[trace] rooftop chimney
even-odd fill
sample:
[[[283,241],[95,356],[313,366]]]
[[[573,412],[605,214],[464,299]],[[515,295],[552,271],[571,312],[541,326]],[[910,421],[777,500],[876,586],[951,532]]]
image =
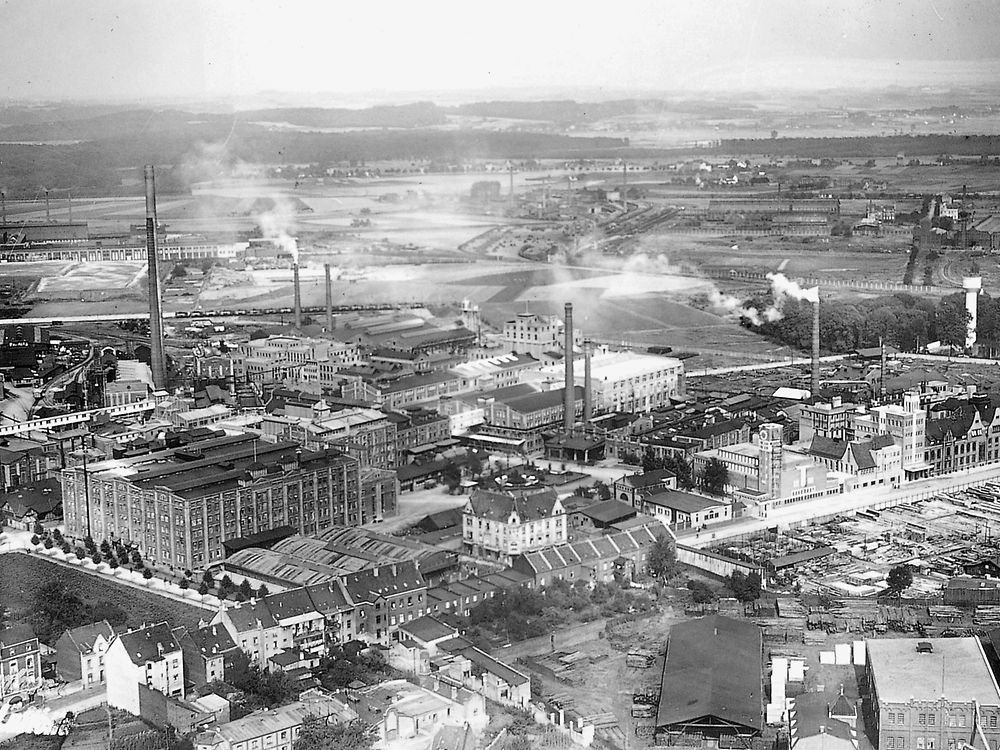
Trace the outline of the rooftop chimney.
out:
[[[296,259],[293,264],[294,307],[294,324],[296,329],[300,329],[302,324],[301,305],[300,278],[299,265]]]
[[[811,392],[812,399],[815,404],[819,401],[820,387],[820,306],[818,292],[818,287],[817,292],[816,300],[813,304],[812,349]]]
[[[331,275],[331,269],[330,264],[324,264],[325,278],[326,319],[327,332],[332,332],[334,327],[333,318],[333,301]]]
[[[150,322],[151,366],[154,387],[159,390],[166,387],[166,366],[163,347],[163,338],[157,256],[157,226],[154,167],[146,164],[144,171],[146,210],[146,233],[147,267]]]
[[[571,433],[575,423],[575,390],[573,362],[573,308],[572,303],[566,303],[564,316],[565,338],[564,352],[565,372],[564,397],[564,428],[567,433]]]
[[[589,424],[593,416],[592,391],[591,359],[592,351],[592,344],[590,340],[584,340],[584,361],[585,371],[584,394],[584,411],[583,418],[585,424]]]

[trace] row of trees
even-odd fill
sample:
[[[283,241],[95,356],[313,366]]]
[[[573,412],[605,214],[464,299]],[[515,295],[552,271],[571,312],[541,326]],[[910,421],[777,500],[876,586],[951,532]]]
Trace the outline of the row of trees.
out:
[[[892,295],[850,302],[823,300],[820,324],[820,345],[826,351],[841,353],[860,348],[879,346],[882,341],[904,351],[915,351],[933,341],[960,348],[964,346],[969,319],[963,294],[957,293],[935,300],[900,292]],[[811,349],[813,309],[810,302],[787,298],[781,306],[782,318],[755,326],[744,319],[743,325],[774,341],[805,351]],[[1000,302],[983,293],[979,298],[977,331],[980,344],[993,351],[1000,349]],[[771,292],[763,292],[747,300],[746,305],[762,312],[772,307],[774,302]]]

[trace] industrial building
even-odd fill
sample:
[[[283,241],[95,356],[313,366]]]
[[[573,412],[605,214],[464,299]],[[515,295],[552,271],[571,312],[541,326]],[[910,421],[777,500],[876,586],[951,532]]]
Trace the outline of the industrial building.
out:
[[[131,458],[114,459],[63,469],[61,476],[67,533],[80,538],[119,539],[139,546],[147,560],[188,568],[201,568],[224,558],[223,541],[288,524],[304,534],[316,533],[335,524],[356,526],[361,522],[359,466],[357,460],[338,451],[310,452],[293,443],[268,443],[250,435],[212,438]]]
[[[662,677],[656,723],[657,744],[668,744],[660,741],[687,735],[714,738],[729,736],[752,737],[760,734],[764,722],[762,692],[763,640],[760,628],[754,623],[714,615],[677,624],[671,628]]]
[[[867,640],[866,680],[870,690],[875,726],[869,728],[878,738],[878,748],[896,750],[940,750],[965,746],[995,747],[1000,738],[1000,691],[979,638],[893,639]]]

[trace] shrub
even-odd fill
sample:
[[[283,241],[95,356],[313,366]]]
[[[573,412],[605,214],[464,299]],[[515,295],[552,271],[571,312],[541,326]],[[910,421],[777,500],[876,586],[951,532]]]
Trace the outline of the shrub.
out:
[[[32,536],[30,541],[33,546],[37,546],[41,544],[41,540],[37,534],[36,534]]]
[[[143,571],[143,578],[147,580],[151,579],[153,577],[153,573],[152,572],[149,568],[145,568]]]

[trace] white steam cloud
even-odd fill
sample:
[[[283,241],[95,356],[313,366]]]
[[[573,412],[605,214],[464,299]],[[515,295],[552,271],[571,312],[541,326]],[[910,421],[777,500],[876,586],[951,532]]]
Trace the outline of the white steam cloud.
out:
[[[295,264],[299,264],[299,254],[296,239],[291,235],[290,230],[294,225],[294,208],[289,201],[275,198],[273,208],[255,216],[264,238],[273,242],[283,251],[291,255]]]
[[[784,316],[783,308],[788,299],[795,299],[815,303],[819,302],[819,287],[804,288],[795,281],[780,273],[768,273],[766,277],[771,283],[773,303],[763,311],[747,306],[737,297],[715,290],[710,294],[709,299],[715,313],[725,316],[745,320],[758,327],[767,322],[775,322]]]

